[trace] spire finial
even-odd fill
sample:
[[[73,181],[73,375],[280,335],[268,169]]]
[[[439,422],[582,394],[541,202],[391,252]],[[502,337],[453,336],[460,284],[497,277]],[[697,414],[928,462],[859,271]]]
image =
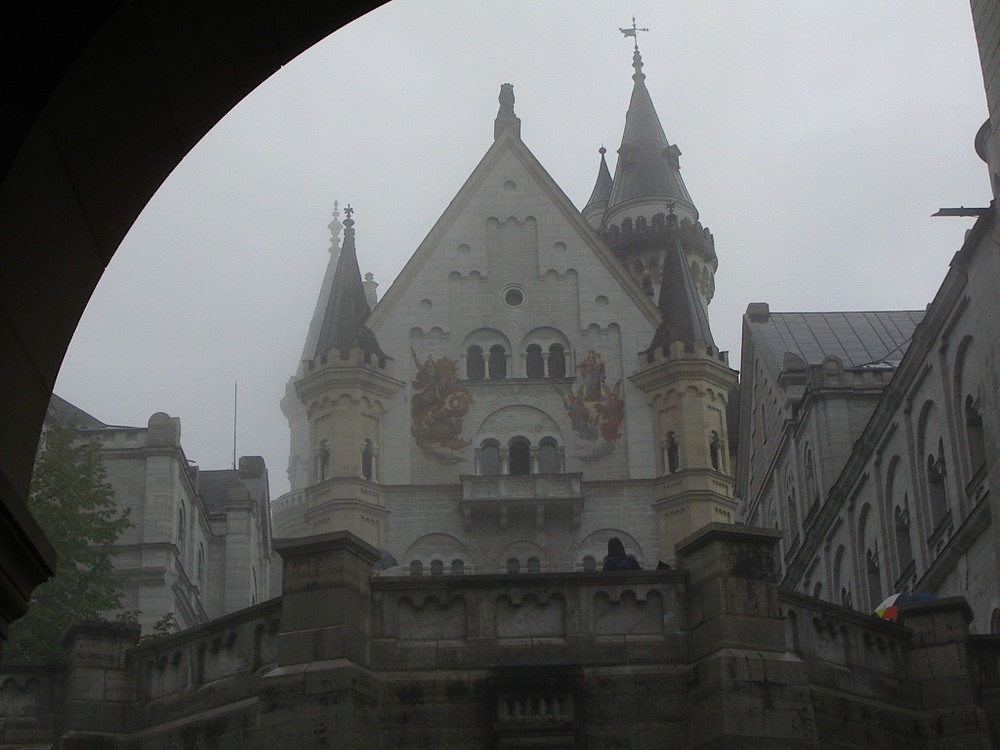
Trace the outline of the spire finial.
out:
[[[642,72],[643,65],[637,42],[639,32],[648,32],[649,28],[641,28],[637,26],[635,17],[633,15],[632,20],[632,26],[628,28],[620,28],[620,30],[626,38],[631,37],[634,41],[633,66],[636,72],[633,76],[633,80],[641,80],[646,77]]]
[[[328,225],[331,235],[331,243],[330,252],[334,253],[340,248],[340,234],[343,227],[340,218],[339,202],[335,200],[332,215],[332,220]]]
[[[354,210],[349,203],[344,210],[346,217],[343,222],[344,230],[344,238],[345,246],[349,240],[353,244],[355,233],[354,226],[355,222],[352,217]]]
[[[649,28],[641,28],[637,26],[635,17],[633,15],[632,20],[632,26],[628,28],[620,28],[621,33],[627,38],[630,37],[634,39],[634,48],[635,52],[638,52],[638,46],[637,41],[639,32],[648,32]]]

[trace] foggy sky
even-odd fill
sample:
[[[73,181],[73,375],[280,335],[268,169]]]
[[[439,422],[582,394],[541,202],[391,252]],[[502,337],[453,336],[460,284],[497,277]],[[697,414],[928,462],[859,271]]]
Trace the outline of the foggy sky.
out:
[[[491,144],[500,83],[513,82],[523,140],[579,209],[593,188],[602,143],[612,156],[619,145],[632,86],[631,45],[617,30],[637,16],[646,82],[669,140],[681,148],[682,175],[705,224],[715,235],[719,266],[710,317],[716,341],[738,368],[740,317],[749,302],[767,301],[773,311],[921,309],[931,300],[972,219],[929,218],[939,207],[987,205],[988,172],[973,150],[973,137],[987,115],[968,3],[961,0],[681,0],[632,2],[397,0],[328,37],[280,71],[243,101],[178,166],[136,222],[98,286],[64,361],[55,392],[106,423],[142,425],[158,410],[181,418],[185,455],[205,469],[228,467],[232,462],[233,382],[239,381],[238,454],[263,454],[270,470],[272,498],[287,490],[288,428],[278,405],[298,361],[327,261],[333,200],[354,206],[359,262],[386,289]]]

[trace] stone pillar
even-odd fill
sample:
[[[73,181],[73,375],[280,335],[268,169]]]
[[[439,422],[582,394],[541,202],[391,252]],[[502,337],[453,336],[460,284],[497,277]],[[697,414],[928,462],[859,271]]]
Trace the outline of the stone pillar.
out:
[[[970,672],[969,655],[969,624],[973,618],[972,610],[963,597],[952,597],[934,601],[900,607],[897,621],[912,631],[907,663],[908,681],[919,686],[923,710],[924,735],[934,738],[934,747],[943,750],[985,749],[991,747],[988,715],[976,702],[976,689]]]
[[[373,566],[380,556],[378,550],[350,532],[343,531],[318,536],[292,540],[275,540],[274,547],[283,559],[283,605],[278,661],[281,666],[312,663],[323,660],[346,658],[358,664],[368,665],[370,658],[370,596],[369,581]]]
[[[100,621],[87,621],[74,624],[63,638],[62,644],[66,654],[66,669],[64,687],[64,706],[61,747],[88,747],[85,737],[90,737],[100,744],[96,737],[116,734],[124,731],[125,706],[132,701],[131,684],[126,668],[126,652],[138,642],[140,631],[138,625]]]
[[[372,603],[369,583],[373,565],[379,558],[378,550],[350,532],[343,531],[308,538],[275,541],[274,548],[283,559],[283,602],[277,667],[262,679],[257,747],[330,747],[378,750],[382,747],[378,726],[383,687],[377,675],[370,671],[372,626]]]
[[[688,627],[691,651],[689,744],[691,750],[728,747],[766,747],[772,749],[818,747],[806,671],[800,659],[786,650],[782,617],[779,606],[776,546],[782,535],[777,531],[713,523],[683,540],[676,549],[688,576]]]

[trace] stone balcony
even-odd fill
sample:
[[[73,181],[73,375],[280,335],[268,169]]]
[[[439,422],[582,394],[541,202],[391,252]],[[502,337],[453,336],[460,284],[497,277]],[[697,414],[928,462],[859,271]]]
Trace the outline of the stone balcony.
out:
[[[582,473],[565,473],[559,474],[461,476],[462,492],[460,507],[466,531],[482,523],[499,524],[499,528],[506,529],[512,516],[531,516],[539,528],[543,528],[548,518],[569,519],[574,527],[578,527],[584,503],[582,488]]]

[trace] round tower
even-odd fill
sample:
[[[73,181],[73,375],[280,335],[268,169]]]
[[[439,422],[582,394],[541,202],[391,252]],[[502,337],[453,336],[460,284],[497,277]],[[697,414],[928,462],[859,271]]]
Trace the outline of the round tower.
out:
[[[641,54],[636,44],[633,53],[633,88],[616,167],[607,196],[601,226],[607,243],[649,297],[658,302],[667,246],[679,239],[693,280],[703,304],[708,305],[714,293],[714,277],[718,262],[711,233],[700,224],[698,212],[680,174],[680,149],[668,141],[645,84]],[[593,197],[583,213],[595,228],[598,204]],[[595,195],[604,175],[599,173]]]

